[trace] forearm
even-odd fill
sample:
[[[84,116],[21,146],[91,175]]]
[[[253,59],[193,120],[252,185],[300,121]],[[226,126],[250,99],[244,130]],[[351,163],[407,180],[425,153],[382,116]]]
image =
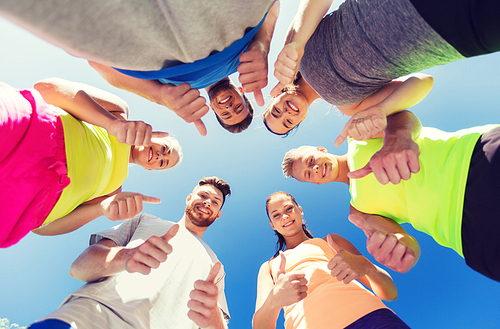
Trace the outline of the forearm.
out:
[[[163,105],[161,100],[160,93],[161,93],[160,88],[163,84],[162,84],[156,80],[147,80],[135,78],[124,74],[108,66],[96,62],[88,61],[91,67],[97,71],[106,81],[115,87],[134,93],[153,102]]]
[[[280,6],[280,2],[276,1],[271,8],[267,14],[266,18],[263,24],[259,30],[254,36],[252,41],[257,41],[262,43],[266,49],[267,54],[270,48],[270,44],[272,39],[275,27],[276,22],[279,14]]]
[[[70,270],[70,275],[75,278],[85,282],[89,282],[97,280],[101,278],[107,277],[125,270],[125,257],[129,249],[117,246],[111,247],[100,244],[96,244],[86,249],[72,264]]]
[[[384,143],[386,143],[396,139],[403,140],[401,139],[416,140],[420,135],[422,126],[420,120],[411,112],[406,110],[390,115],[387,119],[387,125],[386,129],[384,133]]]
[[[428,75],[417,73],[410,76],[403,82],[397,86],[391,94],[378,104],[385,112],[386,116],[409,108],[415,105],[425,98],[432,88],[433,84],[433,77]]]
[[[272,306],[271,297],[272,292],[270,292],[269,296],[261,307],[254,313],[253,320],[253,329],[276,329],[276,324],[279,314],[281,308],[277,308]]]
[[[299,8],[289,28],[286,39],[285,44],[293,42],[298,43],[304,47],[331,6],[333,0],[302,0],[299,6]]]
[[[128,106],[126,102],[117,96],[103,90],[81,83],[73,82],[58,78],[50,78],[39,81],[35,84],[34,88],[39,91],[46,102],[55,106],[60,107],[79,119],[99,126],[99,120],[92,122],[92,118],[111,119],[116,115],[125,120],[128,116]]]
[[[380,298],[384,300],[391,301],[397,299],[397,289],[395,284],[390,275],[386,271],[375,265],[371,264],[372,265],[370,269],[365,276],[368,281],[370,285],[371,290]]]
[[[79,228],[102,215],[103,215],[102,210],[99,203],[93,203],[91,204],[83,204],[79,206],[67,215],[57,219],[50,223],[44,226],[37,229],[33,230],[34,233],[41,235],[58,235],[68,233],[73,231]]]

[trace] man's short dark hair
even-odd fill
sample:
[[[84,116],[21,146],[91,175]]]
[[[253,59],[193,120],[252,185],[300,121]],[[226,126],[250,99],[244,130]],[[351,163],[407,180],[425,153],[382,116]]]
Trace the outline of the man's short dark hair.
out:
[[[221,206],[221,209],[225,201],[226,196],[230,196],[231,192],[229,184],[220,178],[216,177],[217,176],[213,176],[211,177],[207,177],[203,178],[199,181],[198,186],[209,185],[211,185],[219,190],[220,190],[223,195],[223,202]]]
[[[216,112],[214,112],[218,121],[223,128],[232,133],[239,133],[247,129],[251,123],[253,119],[253,115],[254,111],[252,103],[249,100],[245,94],[242,94],[243,98],[248,108],[248,113],[247,117],[240,122],[236,124],[232,125],[225,124],[219,117]]]

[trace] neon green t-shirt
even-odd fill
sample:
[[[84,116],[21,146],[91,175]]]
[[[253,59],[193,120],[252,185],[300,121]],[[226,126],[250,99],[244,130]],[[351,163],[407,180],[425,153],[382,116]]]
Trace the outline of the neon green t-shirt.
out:
[[[81,204],[92,199],[111,193],[122,185],[128,174],[128,163],[130,152],[130,145],[119,143],[114,136],[109,135],[104,129],[79,120],[61,109],[57,109],[63,125],[68,174],[71,182],[63,191],[58,201],[42,225],[47,224],[68,214]]]
[[[416,174],[412,174],[411,178],[396,185],[390,183],[385,185],[380,184],[372,173],[361,179],[350,179],[351,205],[362,212],[384,216],[400,223],[408,222],[416,229],[430,235],[441,245],[452,248],[463,257],[462,249],[461,230],[464,196],[471,156],[475,145],[482,134],[499,125],[487,125],[449,133],[433,128],[422,128],[420,136],[416,141],[420,148],[420,171]],[[358,141],[350,140],[348,150],[348,164],[351,171],[359,169],[365,166],[373,154],[382,147],[382,138],[365,141]]]

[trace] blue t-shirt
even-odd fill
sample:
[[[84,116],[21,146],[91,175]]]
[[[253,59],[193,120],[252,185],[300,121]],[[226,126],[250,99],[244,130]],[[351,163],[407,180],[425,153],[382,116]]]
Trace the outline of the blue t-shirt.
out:
[[[155,71],[139,71],[114,68],[120,72],[136,78],[152,80],[156,79],[164,84],[171,83],[175,85],[179,85],[183,83],[189,83],[192,89],[198,89],[207,87],[236,72],[237,68],[240,63],[239,56],[241,53],[245,52],[253,37],[261,27],[266,18],[267,13],[259,24],[246,33],[244,36],[222,51],[209,56],[203,59],[190,63],[186,63],[171,67]]]

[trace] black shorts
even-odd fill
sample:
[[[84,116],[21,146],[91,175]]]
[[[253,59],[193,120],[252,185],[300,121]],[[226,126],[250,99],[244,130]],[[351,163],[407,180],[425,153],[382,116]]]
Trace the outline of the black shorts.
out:
[[[346,327],[344,329],[409,329],[410,327],[393,312],[390,309],[384,308],[372,312],[362,317]]]
[[[465,260],[468,266],[480,273],[492,279],[500,282],[500,152],[496,152],[500,147],[500,126],[482,135],[476,144],[471,159],[465,192],[462,226],[462,248]]]
[[[470,57],[495,52],[500,50],[500,1],[496,0],[410,0],[419,13],[430,26],[444,39],[465,57]]]

